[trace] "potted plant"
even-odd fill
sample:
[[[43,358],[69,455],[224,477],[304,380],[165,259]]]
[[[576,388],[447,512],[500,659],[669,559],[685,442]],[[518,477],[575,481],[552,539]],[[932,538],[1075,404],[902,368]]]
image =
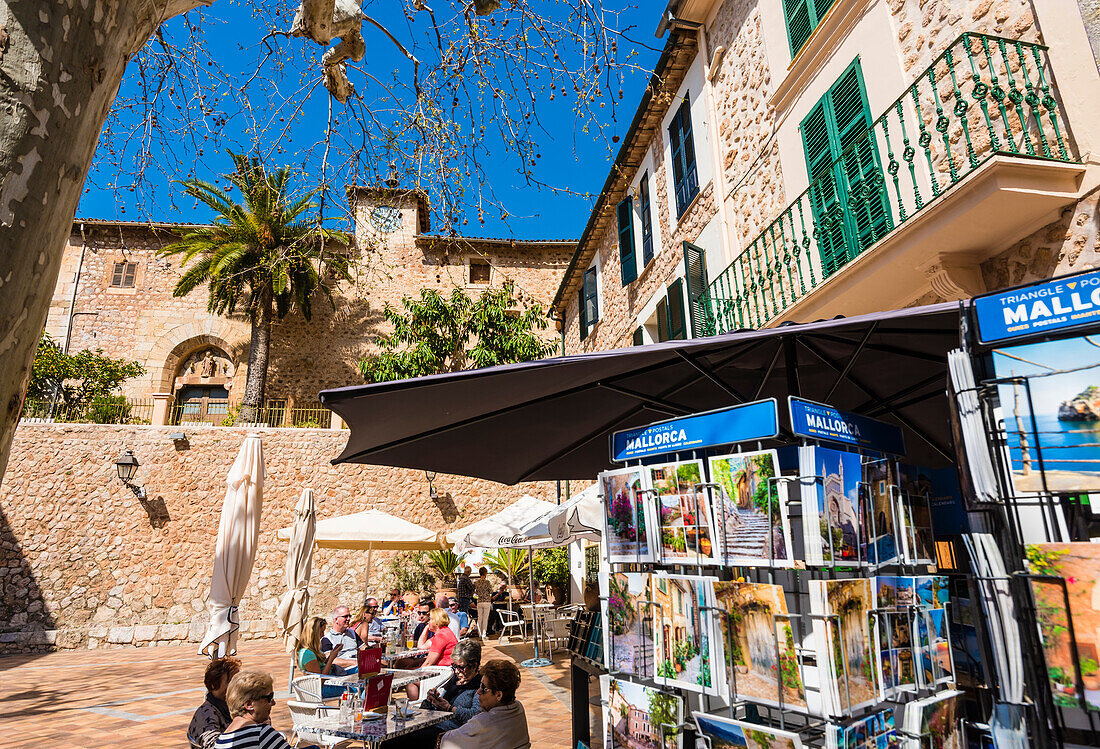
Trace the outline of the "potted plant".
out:
[[[536,551],[533,562],[535,578],[537,582],[545,586],[548,599],[552,604],[559,605],[565,602],[565,593],[569,580],[569,554],[567,546],[553,548]]]
[[[426,552],[425,557],[430,568],[437,573],[438,577],[437,589],[442,593],[452,596],[456,595],[455,571],[458,569],[466,555],[459,556],[450,549],[440,549]]]
[[[524,592],[520,586],[527,577],[528,573],[528,566],[527,551],[522,549],[500,549],[484,555],[483,560],[492,571],[506,579],[510,585],[510,593],[513,600],[521,600]]]

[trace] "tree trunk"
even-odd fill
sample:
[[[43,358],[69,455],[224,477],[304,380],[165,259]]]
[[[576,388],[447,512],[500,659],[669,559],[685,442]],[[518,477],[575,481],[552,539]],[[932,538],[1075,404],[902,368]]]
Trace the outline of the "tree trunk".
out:
[[[74,0],[0,0],[0,309],[0,480],[4,472],[28,380],[34,352],[44,327],[63,252],[103,123],[118,90],[128,59],[140,49],[160,23],[199,4],[191,0],[170,0],[167,4],[141,0],[99,0],[78,3]]]
[[[273,311],[273,299],[270,291],[266,291],[262,296],[258,310],[251,323],[251,336],[249,354],[248,371],[242,403],[238,421],[245,423],[258,423],[261,419],[266,387],[266,380],[269,361],[270,339]]]

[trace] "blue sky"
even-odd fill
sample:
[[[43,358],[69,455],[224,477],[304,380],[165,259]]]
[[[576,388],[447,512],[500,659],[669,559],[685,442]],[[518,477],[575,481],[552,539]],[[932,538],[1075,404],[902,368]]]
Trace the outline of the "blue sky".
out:
[[[298,171],[301,184],[320,182],[330,98],[325,88],[315,85],[319,69],[315,63],[323,48],[304,39],[265,38],[268,29],[290,27],[290,0],[261,5],[245,0],[218,0],[209,8],[172,21],[163,28],[164,45],[158,39],[147,45],[145,59],[132,61],[97,153],[77,215],[89,218],[168,221],[206,221],[211,213],[180,195],[182,188],[173,182],[192,174],[211,181],[230,169],[226,151],[262,150],[270,164],[288,163]],[[491,155],[482,159],[485,181],[510,217],[493,208],[485,211],[482,225],[472,199],[460,201],[467,224],[459,222],[458,233],[476,236],[578,238],[619,144],[611,141],[624,135],[664,41],[653,36],[661,3],[606,0],[606,8],[617,15],[610,21],[624,33],[618,40],[620,60],[633,53],[621,87],[615,81],[611,99],[586,122],[572,114],[573,100],[540,94],[535,110],[541,123],[535,136],[534,180],[550,187],[530,185],[520,173],[521,161],[503,148],[502,135],[489,129],[483,139]],[[396,108],[395,101],[411,102],[411,64],[379,33],[363,27],[368,53],[360,69],[348,73],[375,118],[383,122]],[[332,100],[337,125],[327,169],[334,199],[341,198],[350,174],[332,175],[343,155],[355,152],[376,172],[388,172],[389,155],[362,146],[359,119]],[[426,27],[407,20],[397,0],[368,0],[363,7],[427,64],[435,49],[426,42]],[[559,1],[531,0],[545,8],[550,21],[569,22]],[[574,66],[580,57],[562,49],[562,61]],[[437,15],[457,0],[436,0]],[[234,92],[251,79],[245,94]],[[171,57],[162,53],[166,46],[176,49]],[[470,132],[471,123],[463,122],[463,135]]]

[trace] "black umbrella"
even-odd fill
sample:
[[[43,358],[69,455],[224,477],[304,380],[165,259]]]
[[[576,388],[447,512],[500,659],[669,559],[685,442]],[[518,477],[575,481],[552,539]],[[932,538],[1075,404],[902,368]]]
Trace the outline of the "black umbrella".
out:
[[[943,397],[947,375],[947,352],[959,345],[959,302],[861,316],[591,353],[398,381],[322,391],[321,402],[339,414],[352,429],[345,451],[334,461],[396,466],[485,478],[505,484],[538,480],[592,478],[610,466],[608,437],[612,432],[675,417],[769,397],[779,398],[782,413],[791,394],[894,423],[903,428],[911,461],[935,466],[952,462],[947,399]]]

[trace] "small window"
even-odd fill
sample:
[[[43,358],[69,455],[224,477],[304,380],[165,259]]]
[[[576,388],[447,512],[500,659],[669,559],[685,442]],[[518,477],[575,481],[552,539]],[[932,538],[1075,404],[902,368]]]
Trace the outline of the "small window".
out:
[[[135,262],[118,262],[114,264],[110,286],[114,288],[134,288],[135,284],[137,265]]]
[[[637,346],[644,345],[643,329],[644,328],[640,326],[636,328],[633,334],[633,341],[632,345]]]
[[[667,312],[668,318],[668,339],[673,340],[682,340],[687,338],[686,329],[685,304],[683,294],[683,279],[678,278],[667,288],[668,300]]]
[[[833,4],[835,0],[784,0],[783,5],[792,58],[796,57],[819,23],[821,19]]]
[[[580,317],[580,339],[585,340],[591,328],[599,319],[596,267],[592,266],[584,272],[583,282],[579,297]]]
[[[637,276],[636,259],[634,241],[633,218],[633,199],[628,197],[619,204],[617,210],[618,232],[622,285],[625,286],[634,281]]]
[[[674,188],[677,210],[677,218],[680,218],[699,192],[698,177],[692,129],[689,97],[685,95],[684,100],[674,116],[668,128],[670,140],[673,168]]]
[[[472,285],[489,285],[491,276],[491,267],[489,263],[478,260],[471,260],[469,264],[469,283]]]
[[[651,208],[648,171],[642,177],[639,186],[639,193],[642,235],[642,265],[644,269],[653,259],[654,251]]]

